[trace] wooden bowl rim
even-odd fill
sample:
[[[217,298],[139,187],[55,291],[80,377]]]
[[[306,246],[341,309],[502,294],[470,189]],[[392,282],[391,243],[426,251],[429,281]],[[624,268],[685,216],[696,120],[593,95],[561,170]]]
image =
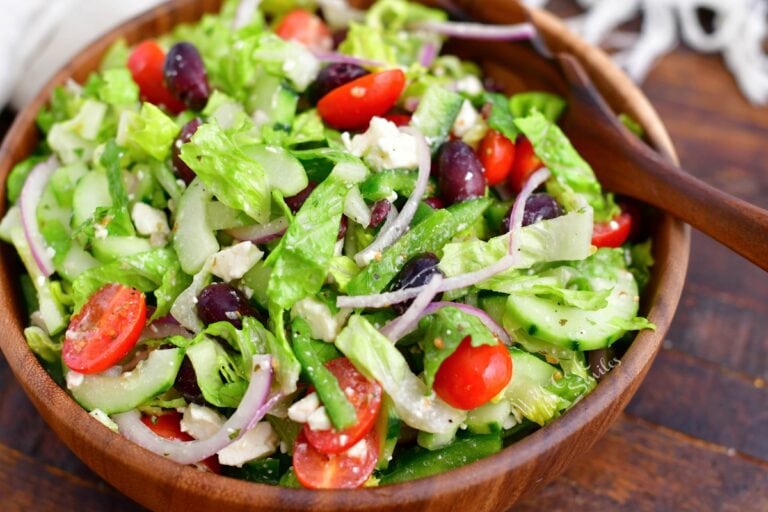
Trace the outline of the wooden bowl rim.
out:
[[[428,502],[444,481],[454,494],[470,491],[497,479],[500,474],[522,469],[572,439],[584,425],[598,423],[615,402],[626,404],[647,371],[660,348],[680,297],[685,278],[690,242],[689,227],[668,216],[663,216],[659,233],[667,238],[669,249],[665,259],[657,262],[654,275],[659,284],[648,315],[657,325],[657,332],[643,331],[635,339],[617,367],[601,383],[594,391],[559,419],[492,456],[452,471],[427,478],[390,486],[355,490],[315,491],[257,484],[200,472],[191,467],[184,467],[147,451],[95,422],[44,370],[26,344],[11,293],[2,298],[0,324],[7,336],[0,337],[0,346],[22,387],[49,424],[72,450],[83,460],[92,451],[100,453],[103,459],[86,461],[103,477],[141,503],[151,506],[156,503],[152,497],[139,495],[115,475],[124,468],[147,477],[147,484],[173,489],[179,486],[186,499],[212,500],[240,507],[275,507],[278,503],[284,510],[298,510],[315,504],[314,510],[359,510]],[[545,11],[531,9],[533,20],[540,29],[561,39],[585,64],[598,69],[615,90],[621,91],[634,110],[635,117],[646,130],[650,142],[676,161],[674,149],[659,116],[642,93],[601,50],[592,47],[567,30],[563,23]],[[0,175],[4,180],[12,166],[13,146],[24,139],[26,131],[55,86],[65,82],[86,60],[87,55],[100,52],[119,37],[135,33],[139,28],[158,31],[151,21],[200,2],[206,11],[217,1],[174,0],[128,21],[94,41],[58,72],[16,119],[0,147]],[[3,257],[0,290],[12,290],[7,270],[8,259]],[[0,209],[5,210],[5,190],[2,186]],[[169,500],[178,499],[177,492],[170,492]]]

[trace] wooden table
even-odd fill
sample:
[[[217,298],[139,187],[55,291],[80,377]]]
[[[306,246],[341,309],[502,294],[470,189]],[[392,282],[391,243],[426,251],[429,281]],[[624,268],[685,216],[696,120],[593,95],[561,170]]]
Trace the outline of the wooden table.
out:
[[[693,239],[688,281],[666,345],[642,387],[623,415],[586,458],[572,467],[562,476],[514,510],[693,511],[767,512],[768,504],[768,275],[695,231]],[[751,107],[743,100],[717,57],[704,57],[682,49],[665,58],[648,79],[644,89],[660,113],[677,145],[683,165],[691,172],[719,188],[768,209],[768,109]],[[0,355],[0,509],[4,511],[136,511],[142,508],[109,487],[74,457],[39,418]],[[0,134],[10,119],[7,113],[0,125]]]

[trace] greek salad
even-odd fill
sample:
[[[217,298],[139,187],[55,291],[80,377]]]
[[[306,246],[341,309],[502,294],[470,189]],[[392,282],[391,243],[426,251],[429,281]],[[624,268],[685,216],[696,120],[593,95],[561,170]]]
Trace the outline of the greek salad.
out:
[[[160,456],[205,470],[257,482],[320,489],[386,485],[434,475],[490,455],[562,415],[596,386],[587,357],[654,325],[638,315],[640,293],[652,263],[650,241],[642,240],[639,211],[607,194],[556,124],[567,103],[556,95],[532,90],[506,95],[474,65],[442,51],[446,39],[467,37],[504,41],[531,38],[532,25],[489,26],[451,21],[445,12],[402,0],[380,0],[364,13],[336,0],[312,1],[225,2],[221,12],[131,47],[118,41],[83,85],[71,82],[57,89],[36,120],[42,136],[36,153],[14,167],[7,180],[8,210],[0,226],[0,236],[15,246],[26,271],[19,282],[31,319],[23,334],[47,370],[97,421]]]

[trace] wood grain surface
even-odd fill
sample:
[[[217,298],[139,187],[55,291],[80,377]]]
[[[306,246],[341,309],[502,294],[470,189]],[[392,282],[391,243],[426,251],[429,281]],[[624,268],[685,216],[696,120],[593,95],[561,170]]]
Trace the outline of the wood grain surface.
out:
[[[514,508],[523,511],[599,510],[608,511],[715,511],[768,512],[768,278],[768,274],[694,231],[689,276],[683,298],[665,346],[642,387],[621,418],[583,460],[578,461],[558,479]],[[680,48],[661,62],[646,82],[644,90],[659,111],[677,147],[684,168],[717,188],[768,209],[768,109],[749,106],[741,97],[718,57],[697,55]],[[37,414],[0,356],[0,511],[137,511],[143,509],[107,486],[66,449]],[[0,134],[6,129],[11,115],[5,112],[0,123]]]

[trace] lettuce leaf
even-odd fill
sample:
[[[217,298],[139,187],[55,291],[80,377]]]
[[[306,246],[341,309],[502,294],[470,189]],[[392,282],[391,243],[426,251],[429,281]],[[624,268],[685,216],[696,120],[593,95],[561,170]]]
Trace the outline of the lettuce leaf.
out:
[[[117,143],[127,148],[135,159],[142,160],[147,155],[156,160],[163,161],[170,155],[172,144],[180,131],[179,126],[167,115],[155,105],[145,102],[138,113],[131,111],[123,111],[118,128]]]
[[[78,311],[91,295],[107,283],[120,283],[137,289],[143,292],[153,292],[162,285],[165,277],[174,267],[178,266],[178,261],[173,250],[164,248],[124,257],[119,260],[98,266],[82,272],[72,283],[72,294],[75,305],[75,311]]]
[[[581,158],[559,127],[548,119],[544,114],[534,110],[528,117],[515,119],[516,127],[530,140],[536,154],[549,169],[557,180],[561,182],[575,192],[582,195],[593,208],[596,221],[609,221],[619,210],[611,195],[603,195],[601,186],[597,180],[592,169],[588,163]]]
[[[467,413],[453,408],[434,395],[429,395],[429,390],[425,383],[412,373],[404,357],[393,344],[360,315],[353,315],[335,341],[337,348],[348,357],[358,370],[370,378],[379,382],[386,393],[391,397],[398,415],[406,424],[421,431],[435,433],[444,433],[454,431],[465,419]]]
[[[519,268],[528,268],[537,263],[557,261],[571,261],[584,259],[591,254],[591,240],[593,225],[591,208],[585,208],[553,219],[543,220],[525,227],[521,229],[520,260]],[[474,240],[447,244],[444,248],[439,268],[449,277],[455,276],[479,270],[501,259],[508,252],[509,233],[486,241]],[[477,287],[492,289],[488,287],[495,283],[518,277],[518,272],[511,270],[495,276]]]
[[[509,99],[508,106],[509,110],[515,118],[522,118],[527,117],[537,111],[543,115],[549,122],[556,123],[565,109],[567,105],[566,101],[560,96],[544,92],[536,91],[529,91],[516,94]]]
[[[424,373],[427,386],[432,389],[435,376],[442,362],[448,357],[453,354],[465,337],[471,336],[471,346],[476,347],[483,345],[495,345],[499,342],[486,326],[475,316],[464,312],[454,307],[446,307],[440,309],[435,313],[422,320],[422,324],[429,323],[423,338],[422,344],[424,351]]]
[[[267,292],[270,300],[283,309],[288,309],[301,299],[319,292],[327,276],[333,255],[348,187],[344,181],[332,175],[327,179],[320,183],[297,213],[276,249],[272,252],[266,262],[273,267],[270,277]]]
[[[213,124],[203,124],[196,132],[189,143],[182,145],[181,157],[211,192],[223,203],[232,208],[241,210],[260,224],[269,221],[271,207],[271,197],[267,177],[259,163],[246,156],[222,128]]]

